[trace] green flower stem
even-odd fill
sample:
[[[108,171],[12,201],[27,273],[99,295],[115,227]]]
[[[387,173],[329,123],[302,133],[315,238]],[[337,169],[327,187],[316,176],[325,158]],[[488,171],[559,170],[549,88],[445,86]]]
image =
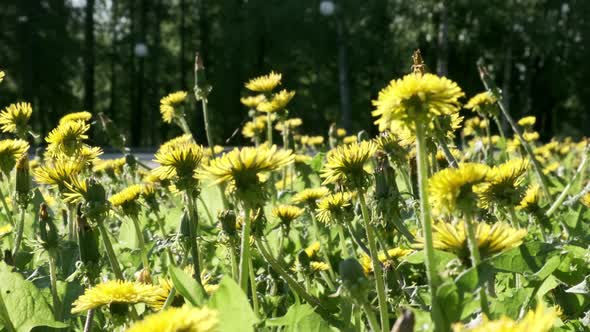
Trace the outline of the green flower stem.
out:
[[[57,290],[57,273],[56,264],[55,253],[51,248],[48,252],[48,258],[50,278],[50,289],[53,301],[54,317],[57,321],[61,321],[61,306],[59,296]]]
[[[210,114],[208,108],[208,102],[206,98],[201,99],[202,103],[203,117],[205,127],[205,131],[207,140],[211,153],[212,157],[213,156],[215,155],[214,150],[214,141],[212,136],[212,132],[210,122],[211,124],[210,118]]]
[[[513,206],[510,206],[506,209],[508,209],[510,220],[512,227],[516,229],[520,228],[520,224],[519,224],[517,216],[515,210]]]
[[[248,281],[249,275],[248,270],[249,266],[250,254],[250,240],[251,224],[250,209],[248,205],[244,203],[244,223],[242,226],[242,233],[240,253],[239,283],[243,291],[247,294]]]
[[[147,270],[149,273],[149,261],[148,259],[144,236],[137,216],[135,215],[131,216],[134,226],[139,245],[142,260],[143,268]]]
[[[208,219],[212,226],[215,222],[207,205],[201,196],[199,194],[198,200],[200,201],[203,208]]]
[[[232,237],[229,242],[228,248],[230,253],[230,257],[232,273],[232,278],[237,281],[239,280],[239,273],[237,253],[235,247],[236,244],[234,239]]]
[[[257,238],[255,241],[256,246],[263,257],[272,268],[283,278],[294,293],[296,298],[301,297],[311,305],[312,305],[319,314],[331,324],[338,328],[343,328],[343,323],[335,319],[322,305],[319,299],[308,293],[297,281],[292,278],[290,273],[282,267],[280,263],[272,257],[270,253],[265,247],[261,240]]]
[[[588,155],[590,152],[590,146],[587,146],[585,150],[581,161],[577,169],[572,178],[563,190],[559,197],[555,201],[547,211],[546,214],[547,217],[551,216],[561,205],[564,201],[571,188],[578,180],[585,169],[588,161]],[[567,230],[567,228],[563,227]]]
[[[466,212],[465,217],[465,226],[467,233],[468,244],[471,256],[472,265],[476,270],[479,280],[479,274],[478,267],[481,261],[480,255],[477,243],[476,232],[474,223],[472,215]],[[487,298],[487,295],[485,291],[485,287],[481,286],[479,290],[480,299],[482,312],[488,317],[490,317],[489,310],[489,306]]]
[[[17,254],[21,244],[23,236],[24,230],[24,222],[26,209],[21,207],[20,216],[19,222],[17,226],[17,230],[15,242],[12,256],[16,261]]]
[[[93,321],[94,315],[94,309],[89,309],[91,310],[88,310],[86,319],[83,332],[91,332],[92,328]]]
[[[120,280],[124,280],[123,274],[120,268],[120,266],[111,243],[108,232],[106,229],[102,220],[97,220],[96,222],[99,228],[100,234],[103,240],[103,244],[104,244],[108,259],[114,274],[116,278]]]
[[[0,187],[0,202],[1,202],[3,207],[6,212],[6,215],[11,225],[14,226],[16,225],[14,219],[12,212],[9,208],[6,200],[6,196],[4,194],[2,189]]]
[[[193,136],[192,135],[192,133],[188,124],[184,116],[181,116],[177,118],[177,122],[176,122],[183,132],[185,134]]]
[[[439,146],[442,150],[444,154],[447,161],[451,167],[456,168],[458,167],[458,162],[454,156],[452,154],[444,138],[440,137],[440,135],[439,134],[437,138],[439,145]]]
[[[518,137],[530,159],[534,167],[535,172],[540,181],[541,187],[544,193],[547,198],[551,198],[548,188],[549,187],[547,178],[543,175],[542,169],[538,161],[535,157],[532,148],[524,138],[522,133],[504,105],[503,99],[501,94],[490,77],[482,63],[478,63],[478,68],[480,73],[480,77],[487,91],[497,98],[497,103],[503,115],[515,133]]]
[[[259,303],[257,293],[256,277],[254,271],[252,259],[250,259],[249,262],[249,273],[250,285],[252,296],[253,309],[257,317],[259,314]]]
[[[190,195],[189,193],[185,193],[187,204],[189,219],[189,240],[192,259],[193,263],[194,273],[194,277],[200,285],[201,283],[201,260],[200,258],[197,237],[198,213],[194,199]]]
[[[289,132],[287,123],[284,120],[283,125],[283,129],[282,133],[283,139],[283,149],[288,149]],[[289,167],[284,167],[282,171],[283,179],[283,191],[287,189],[287,179],[288,171]]]
[[[158,226],[163,238],[165,239],[167,237],[167,233],[165,229],[164,219],[163,219],[157,211],[154,212],[156,217]],[[175,267],[175,262],[173,254],[170,248],[171,247],[166,247],[166,251],[171,265]]]
[[[1,293],[0,294],[0,318],[7,332],[16,332],[16,329],[10,319],[10,317]]]
[[[506,145],[507,143],[505,134],[502,126],[497,116],[492,116],[493,119],[498,129],[500,136],[501,137],[503,142],[504,142],[502,152],[502,161],[507,161],[509,158],[507,151],[507,147]]]
[[[160,310],[161,311],[163,311],[167,309],[172,303],[176,295],[176,291],[175,287],[172,287],[168,296],[164,304]]]
[[[425,261],[428,283],[430,290],[432,302],[432,316],[435,326],[435,331],[448,331],[449,327],[444,318],[437,299],[437,291],[438,283],[436,279],[435,263],[430,206],[427,189],[428,179],[428,173],[427,156],[424,124],[420,121],[416,121],[416,154],[418,177],[418,186],[420,197],[420,215],[424,235]]]
[[[379,331],[379,324],[376,318],[376,316],[371,306],[365,301],[362,305],[362,308],[364,311],[369,323],[369,325],[372,331]]]
[[[385,332],[390,332],[388,313],[388,306],[386,298],[386,290],[384,282],[382,268],[378,256],[378,251],[375,237],[367,205],[364,196],[365,194],[363,189],[359,186],[357,188],[357,193],[361,207],[363,220],[364,220],[366,234],[375,277],[377,296],[378,294],[378,303],[379,307],[382,331]]]
[[[324,271],[320,271],[320,274],[323,279],[327,284],[331,290],[336,290],[336,288],[333,282],[331,277]]]
[[[348,250],[346,245],[346,241],[344,233],[344,229],[342,225],[340,224],[337,225],[338,230],[339,242],[340,242],[341,252],[342,257],[345,258],[349,256]]]

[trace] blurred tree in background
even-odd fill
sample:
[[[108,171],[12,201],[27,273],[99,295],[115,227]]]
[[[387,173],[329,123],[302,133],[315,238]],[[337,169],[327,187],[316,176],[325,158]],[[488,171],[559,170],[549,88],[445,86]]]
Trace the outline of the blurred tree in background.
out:
[[[298,92],[290,109],[292,115],[303,119],[309,134],[324,134],[332,121],[356,130],[372,129],[371,100],[388,81],[410,71],[410,52],[420,47],[430,71],[447,75],[461,85],[469,96],[483,90],[474,64],[480,56],[488,64],[504,94],[515,117],[531,113],[539,118],[538,129],[545,138],[553,135],[578,136],[590,134],[590,85],[585,83],[590,74],[590,22],[584,14],[590,12],[590,0],[517,0],[495,1],[473,0],[334,0],[336,10],[322,13],[320,0],[3,0],[0,6],[0,68],[6,71],[7,77],[1,88],[0,108],[21,100],[31,101],[34,108],[33,123],[36,131],[45,134],[64,113],[83,110],[106,113],[124,130],[132,146],[153,146],[179,132],[160,122],[158,109],[160,96],[180,89],[192,91],[194,54],[197,50],[203,55],[207,74],[214,88],[209,100],[216,137],[226,139],[247,119],[246,109],[238,102],[244,93],[243,82],[250,78],[274,70],[284,73],[283,85]],[[200,105],[195,102],[188,111],[190,123],[199,141],[205,141]],[[242,138],[237,136],[225,144],[242,144]],[[96,134],[96,144],[108,144]]]

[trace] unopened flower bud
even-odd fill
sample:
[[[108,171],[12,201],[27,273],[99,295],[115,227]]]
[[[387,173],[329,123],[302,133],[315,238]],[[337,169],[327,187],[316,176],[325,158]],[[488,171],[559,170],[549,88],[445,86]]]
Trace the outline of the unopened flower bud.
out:
[[[15,191],[16,201],[22,208],[26,208],[30,201],[31,197],[31,178],[29,164],[28,155],[23,155],[18,161],[16,167],[16,182]]]
[[[229,236],[232,237],[237,235],[236,226],[236,216],[233,210],[223,210],[225,211],[221,211],[218,215],[218,219],[222,229],[224,233],[225,233]]]
[[[44,202],[40,205],[39,218],[39,237],[43,243],[43,247],[48,250],[57,248],[58,244],[59,237],[57,228],[53,222],[53,218],[49,215],[47,206]]]
[[[205,68],[203,64],[203,58],[197,53],[195,57],[195,66],[194,71],[195,79],[194,92],[196,100],[206,100],[208,96],[212,89],[212,86],[208,82],[205,75]]]
[[[153,283],[152,280],[149,270],[145,269],[143,269],[135,273],[135,277],[138,283],[151,284]]]
[[[79,245],[80,259],[86,266],[97,266],[99,262],[100,258],[99,243],[99,234],[96,229],[92,227],[88,222],[86,217],[79,211],[77,221],[78,226],[77,228]]]

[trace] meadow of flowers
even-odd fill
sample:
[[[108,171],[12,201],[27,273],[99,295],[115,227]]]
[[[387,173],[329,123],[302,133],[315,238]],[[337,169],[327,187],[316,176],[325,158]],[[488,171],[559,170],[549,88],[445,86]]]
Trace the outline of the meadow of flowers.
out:
[[[380,134],[370,138],[364,131],[353,135],[335,125],[314,136],[305,135],[305,125],[288,106],[297,93],[281,86],[282,75],[274,72],[247,81],[242,103],[250,118],[240,133],[252,142],[251,147],[220,148],[208,127],[207,97],[211,89],[197,60],[194,95],[181,90],[160,99],[161,119],[185,133],[161,145],[154,156],[155,168],[141,162],[126,150],[123,136],[108,118],[81,111],[64,116],[44,140],[46,148],[34,157],[30,147],[36,136],[29,125],[32,108],[26,101],[6,106],[0,114],[0,128],[6,137],[0,141],[0,326],[5,331],[168,331],[172,332],[249,331],[589,331],[590,319],[590,190],[587,142],[563,138],[541,142],[532,116],[514,120],[503,106],[501,94],[483,66],[479,66],[483,93],[467,97],[458,84],[446,78],[427,73],[419,52],[414,52],[412,72],[389,83],[374,100],[372,113]],[[196,142],[185,118],[185,104],[202,102],[207,142]],[[119,159],[101,159],[102,149],[88,145],[91,126],[99,127],[126,156]]]

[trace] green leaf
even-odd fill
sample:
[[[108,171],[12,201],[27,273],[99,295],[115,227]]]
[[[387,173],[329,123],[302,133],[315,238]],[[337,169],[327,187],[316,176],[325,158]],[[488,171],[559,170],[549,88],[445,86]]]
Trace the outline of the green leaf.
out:
[[[120,228],[118,241],[120,246],[124,248],[128,248],[134,250],[139,248],[139,243],[138,238],[136,234],[134,226],[130,220],[124,220]]]
[[[323,320],[319,314],[317,314],[311,306],[307,304],[293,304],[284,316],[277,318],[268,320],[266,325],[275,327],[277,326],[286,327],[281,331],[288,332],[306,331],[313,332],[327,332],[332,331],[328,323]]]
[[[246,295],[232,278],[228,276],[224,276],[220,283],[218,288],[212,296],[209,302],[209,307],[217,310],[219,314],[219,325],[218,332],[250,331],[254,331],[253,325],[257,322],[256,316],[250,306],[250,304]]]
[[[499,317],[500,316],[505,315],[513,319],[517,319],[519,315],[521,307],[527,304],[529,299],[532,294],[534,290],[533,288],[520,288],[518,289],[509,289],[501,294],[500,293],[496,299],[492,298],[491,305],[490,307],[492,315]]]
[[[587,276],[582,282],[566,290],[567,293],[590,295],[590,276]]]
[[[442,284],[437,290],[437,297],[447,320],[451,322],[455,322],[460,320],[461,316],[462,308],[458,287],[453,281],[449,281]]]
[[[182,270],[176,267],[172,266],[169,269],[169,273],[175,287],[178,292],[194,306],[202,306],[207,296],[206,293],[201,285],[193,278]]]
[[[539,287],[536,293],[537,298],[538,297],[543,297],[545,294],[559,286],[560,283],[558,279],[551,275],[547,277]]]
[[[46,326],[56,328],[63,328],[68,326],[66,324],[54,320],[52,310],[39,289],[30,282],[25,280],[19,273],[13,272],[11,268],[3,262],[0,262],[0,291],[2,296],[11,321],[16,330],[20,332],[27,332],[38,326]]]
[[[316,172],[318,172],[320,171],[322,167],[325,154],[326,153],[317,153],[314,157],[309,163],[310,167]]]
[[[551,257],[540,270],[535,273],[535,276],[540,279],[538,280],[543,280],[545,279],[555,271],[559,266],[561,262],[561,258],[557,255],[556,255],[552,257]]]
[[[541,242],[531,242],[512,249],[486,260],[490,265],[499,270],[504,272],[527,273],[535,273],[541,269],[549,256],[558,252],[554,246]]]
[[[440,271],[445,270],[447,264],[452,260],[458,258],[454,254],[438,250],[434,250],[435,262],[435,270]],[[401,264],[408,263],[413,265],[424,264],[425,260],[425,254],[424,250],[421,250],[409,255],[405,257]]]

